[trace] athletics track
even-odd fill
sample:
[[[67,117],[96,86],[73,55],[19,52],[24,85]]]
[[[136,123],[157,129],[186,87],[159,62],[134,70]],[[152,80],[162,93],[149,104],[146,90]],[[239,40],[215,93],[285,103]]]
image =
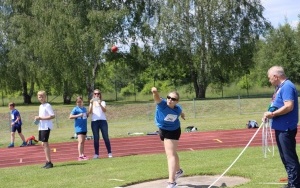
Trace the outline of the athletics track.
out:
[[[257,129],[236,129],[238,130],[215,131],[205,132],[197,131],[199,132],[182,133],[179,143],[178,150],[181,151],[198,150],[239,147],[244,148],[252,137]],[[143,136],[134,136],[123,138],[110,138],[113,152],[113,157],[159,153],[163,153],[164,149],[158,135],[145,135]],[[39,144],[35,146],[9,148],[0,148],[0,168],[25,165],[40,164],[45,164],[45,156],[42,148]],[[51,138],[50,136],[51,157],[54,164],[58,162],[76,161],[78,156],[77,147],[77,141],[61,143],[51,143]],[[93,157],[93,140],[87,140],[85,146],[86,155],[91,158]],[[260,130],[249,146],[262,146],[262,136]],[[106,149],[103,141],[101,138],[100,145],[100,157],[103,158],[107,157]],[[297,136],[297,141],[300,141],[300,133]]]

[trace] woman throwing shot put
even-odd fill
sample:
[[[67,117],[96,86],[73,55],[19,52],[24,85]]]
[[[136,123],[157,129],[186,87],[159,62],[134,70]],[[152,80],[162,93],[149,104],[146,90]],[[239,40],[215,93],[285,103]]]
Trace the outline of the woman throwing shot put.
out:
[[[158,92],[156,87],[152,87],[151,91],[153,94],[153,98],[156,104],[155,122],[159,129],[159,133],[161,141],[163,141],[166,155],[167,157],[168,169],[169,175],[168,184],[167,188],[173,188],[177,186],[176,180],[183,175],[183,171],[180,167],[178,154],[177,153],[178,141],[180,137],[181,133],[181,129],[180,125],[179,116],[183,119],[185,119],[185,115],[182,111],[182,108],[178,105],[179,99],[179,94],[174,91],[169,93],[166,99],[161,98]]]

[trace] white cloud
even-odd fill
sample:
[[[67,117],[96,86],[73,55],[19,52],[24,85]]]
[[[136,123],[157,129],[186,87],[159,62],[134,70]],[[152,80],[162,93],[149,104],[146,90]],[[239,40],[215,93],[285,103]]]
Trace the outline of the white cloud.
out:
[[[299,23],[299,19],[298,16],[300,13],[300,1],[296,0],[261,0],[261,2],[264,7],[265,8],[264,13],[265,18],[269,20],[274,27],[278,27],[279,24],[284,24],[287,20],[287,24],[288,23],[294,27]]]

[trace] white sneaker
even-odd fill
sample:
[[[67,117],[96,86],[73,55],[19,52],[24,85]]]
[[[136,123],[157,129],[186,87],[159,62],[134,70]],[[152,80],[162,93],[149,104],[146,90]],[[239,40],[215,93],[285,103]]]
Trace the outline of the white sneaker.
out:
[[[99,155],[95,154],[93,157],[93,159],[98,159],[99,157]]]
[[[182,169],[180,169],[176,172],[175,177],[175,181],[182,176],[183,176],[184,172]]]
[[[108,157],[110,158],[114,157],[112,155],[112,153],[108,153]]]
[[[177,187],[177,183],[175,182],[172,183],[168,182],[168,184],[167,188],[173,188]]]

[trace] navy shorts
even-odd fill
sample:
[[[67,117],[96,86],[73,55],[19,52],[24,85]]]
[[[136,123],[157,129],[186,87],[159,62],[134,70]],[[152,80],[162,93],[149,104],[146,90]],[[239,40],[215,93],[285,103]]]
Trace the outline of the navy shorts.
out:
[[[48,130],[39,130],[39,141],[44,142],[48,142],[49,137],[50,135],[50,131],[51,131],[48,127]]]
[[[21,125],[16,125],[16,124],[11,127],[11,132],[16,132],[17,131],[19,133],[23,132],[22,131]]]
[[[179,126],[179,128],[173,131],[163,130],[165,129],[159,129],[159,134],[161,141],[164,141],[165,137],[167,139],[175,140],[179,140],[181,133],[181,129]]]

